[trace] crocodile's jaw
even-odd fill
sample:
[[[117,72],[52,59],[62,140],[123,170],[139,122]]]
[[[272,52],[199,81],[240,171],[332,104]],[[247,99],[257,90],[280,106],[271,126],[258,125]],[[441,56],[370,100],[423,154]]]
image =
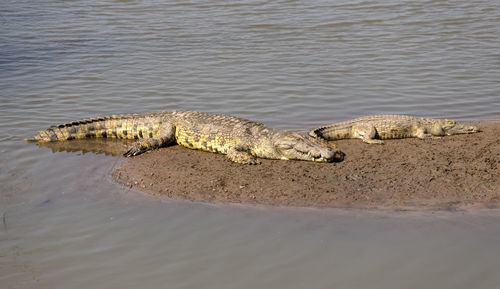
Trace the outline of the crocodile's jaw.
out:
[[[299,160],[319,162],[326,162],[341,161],[343,158],[343,154],[330,148],[314,142],[307,138],[297,134],[291,133],[289,134],[285,134],[274,141],[276,152],[280,157],[280,159],[287,160]]]
[[[332,162],[335,160],[334,155],[333,153],[331,157],[322,157],[324,156],[318,157],[313,157],[307,154],[302,153],[298,152],[281,152],[282,155],[280,159],[283,160],[300,160],[318,162]]]
[[[302,154],[300,153],[294,152],[295,155],[290,158],[285,156],[281,156],[281,160],[300,160],[318,162],[332,162],[336,159],[333,156],[329,158],[323,157],[316,158],[306,154]],[[285,154],[289,155],[292,153],[287,153]]]
[[[443,125],[443,130],[446,135],[464,134],[475,133],[480,131],[480,129],[476,126],[460,123],[450,120],[445,120],[444,124]]]
[[[478,127],[474,126],[466,126],[462,128],[456,128],[449,130],[445,131],[446,135],[462,134],[466,134],[475,133],[480,131]]]

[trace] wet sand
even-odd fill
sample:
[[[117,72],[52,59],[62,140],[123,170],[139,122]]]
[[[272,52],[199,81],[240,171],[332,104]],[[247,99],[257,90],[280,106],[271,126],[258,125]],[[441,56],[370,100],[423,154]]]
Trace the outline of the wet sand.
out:
[[[180,146],[172,146],[123,160],[120,167],[113,174],[114,179],[120,184],[148,193],[172,198],[216,202],[227,202],[284,206],[344,207],[355,208],[399,210],[456,210],[480,207],[495,208],[500,206],[500,122],[481,122],[479,125],[483,132],[475,134],[450,136],[439,139],[422,140],[418,139],[386,140],[384,145],[370,145],[358,140],[345,140],[334,142],[346,155],[344,161],[337,163],[317,163],[301,161],[263,160],[261,165],[243,165],[231,162],[223,155],[188,149]]]

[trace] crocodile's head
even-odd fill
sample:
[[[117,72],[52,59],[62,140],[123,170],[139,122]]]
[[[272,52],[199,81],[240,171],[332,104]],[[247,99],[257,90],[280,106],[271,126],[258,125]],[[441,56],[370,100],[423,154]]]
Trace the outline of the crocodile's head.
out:
[[[328,147],[327,145],[314,141],[307,137],[296,133],[287,133],[274,140],[274,146],[277,152],[281,157],[281,159],[290,160],[301,160],[321,162],[325,162],[342,161],[344,154],[333,146]]]
[[[464,123],[460,123],[455,121],[446,119],[442,125],[442,129],[443,129],[445,135],[463,134],[480,132],[479,131],[481,130],[476,126],[470,125]]]

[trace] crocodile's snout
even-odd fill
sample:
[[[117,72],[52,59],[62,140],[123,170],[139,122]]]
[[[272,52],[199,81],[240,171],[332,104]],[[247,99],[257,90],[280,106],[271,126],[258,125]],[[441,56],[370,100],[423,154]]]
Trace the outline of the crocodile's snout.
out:
[[[468,126],[467,128],[467,132],[470,133],[474,133],[479,132],[481,131],[479,127],[475,126]]]
[[[328,156],[327,161],[330,162],[340,162],[344,160],[344,153],[340,151],[332,151],[331,155]]]
[[[472,125],[468,125],[456,124],[451,127],[447,128],[448,127],[444,127],[445,133],[446,135],[465,134],[475,133],[480,132],[480,131],[479,127]]]
[[[336,162],[340,162],[344,160],[345,154],[341,151],[337,151],[335,154],[334,160],[332,161]]]
[[[294,149],[298,152],[305,155],[307,160],[311,160],[317,162],[338,162],[343,160],[344,154],[340,151],[333,145],[330,145],[320,139],[312,138],[307,136],[305,137],[300,136],[300,140],[294,145]]]
[[[334,162],[338,162],[343,161],[344,157],[344,153],[341,152],[341,151],[329,149],[322,149],[319,153],[319,154],[313,157],[319,161]]]

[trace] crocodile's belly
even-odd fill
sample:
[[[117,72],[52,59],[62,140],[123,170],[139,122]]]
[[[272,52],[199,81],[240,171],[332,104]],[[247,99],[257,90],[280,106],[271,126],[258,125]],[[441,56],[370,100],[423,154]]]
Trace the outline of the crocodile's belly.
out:
[[[190,148],[195,149],[199,149],[205,151],[227,154],[229,148],[238,144],[238,140],[236,137],[216,132],[204,131],[200,130],[181,127],[176,127],[175,137],[178,144]]]
[[[394,125],[396,126],[386,126],[378,127],[377,130],[377,135],[376,137],[380,139],[396,139],[407,138],[412,137],[413,133],[413,131],[412,126],[400,126]]]

